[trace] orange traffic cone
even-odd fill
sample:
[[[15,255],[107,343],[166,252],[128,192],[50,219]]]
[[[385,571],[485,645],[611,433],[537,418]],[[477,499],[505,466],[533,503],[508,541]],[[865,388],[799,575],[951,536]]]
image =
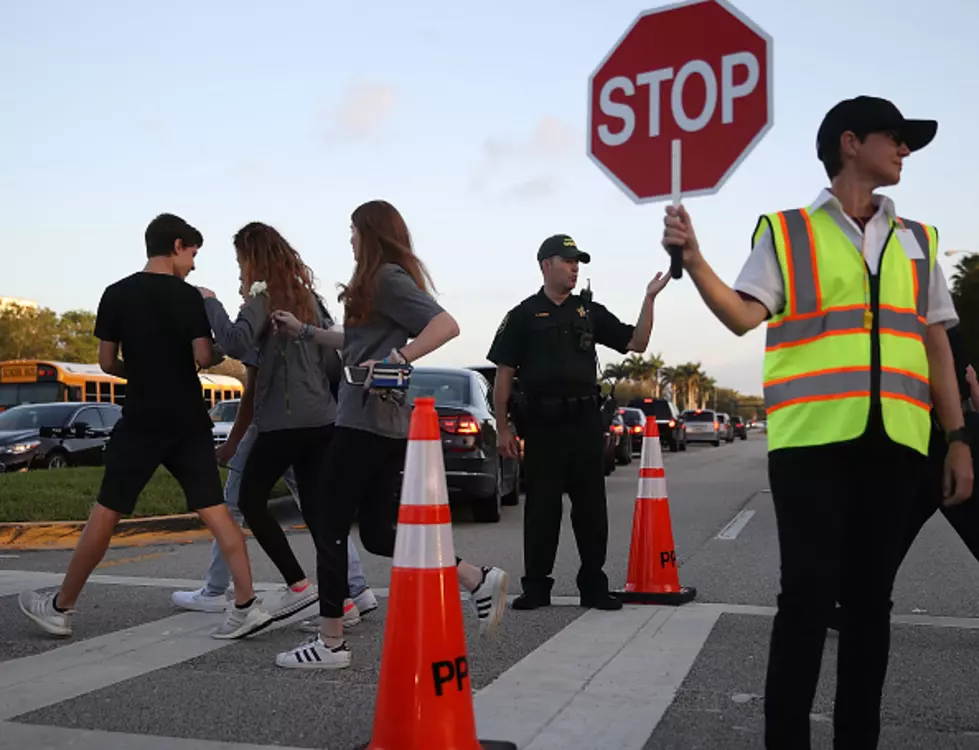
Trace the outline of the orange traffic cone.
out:
[[[681,587],[679,583],[667,492],[658,427],[654,418],[648,418],[644,432],[637,497],[635,505],[627,580],[624,590],[610,593],[627,603],[679,605],[695,599],[696,589],[689,587]]]
[[[479,741],[477,737],[446,484],[439,423],[433,398],[416,398],[411,421],[389,595],[384,642],[372,738],[367,750],[517,750],[513,743]]]

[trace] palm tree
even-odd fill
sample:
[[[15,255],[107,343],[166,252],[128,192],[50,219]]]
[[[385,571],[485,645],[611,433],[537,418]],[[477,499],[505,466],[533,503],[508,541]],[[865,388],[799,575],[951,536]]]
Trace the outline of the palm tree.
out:
[[[661,384],[660,373],[665,364],[661,353],[657,354],[651,355],[647,358],[646,363],[648,378],[651,381],[655,398],[661,398]]]
[[[619,363],[609,363],[604,369],[602,375],[603,379],[611,380],[617,383],[620,381],[629,377],[629,368],[625,363],[621,362]]]
[[[623,365],[627,368],[628,373],[627,378],[632,381],[637,382],[643,380],[646,366],[646,362],[643,356],[637,353],[633,353],[623,361]]]
[[[709,396],[713,395],[713,404],[715,409],[717,406],[717,383],[715,379],[705,374],[701,376],[700,385],[701,395],[700,408],[707,408]]]
[[[686,404],[687,408],[694,408],[699,401],[698,397],[702,380],[705,375],[701,369],[701,363],[688,362],[679,366],[686,389]]]
[[[951,279],[952,283],[951,291],[953,295],[957,297],[961,295],[964,290],[965,282],[970,275],[979,271],[979,254],[973,254],[963,258],[956,264],[954,272]]]
[[[671,366],[661,366],[659,369],[659,376],[657,386],[660,389],[670,389],[673,402],[677,402],[679,395],[683,392],[682,385],[682,378],[678,368]]]

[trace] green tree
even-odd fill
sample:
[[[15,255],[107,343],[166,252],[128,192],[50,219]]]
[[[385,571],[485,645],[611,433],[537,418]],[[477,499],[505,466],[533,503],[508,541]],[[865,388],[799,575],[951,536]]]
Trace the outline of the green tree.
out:
[[[975,367],[979,367],[979,253],[963,257],[957,264],[951,279],[951,291],[957,314],[960,320],[960,327],[968,359]]]
[[[95,314],[89,311],[79,310],[73,310],[63,314],[58,322],[58,346],[59,352],[58,359],[68,362],[83,363],[94,363],[98,361],[98,341],[94,335]]]
[[[59,353],[59,322],[57,314],[48,308],[28,308],[14,306],[0,310],[0,360],[41,358],[46,359],[55,359]]]

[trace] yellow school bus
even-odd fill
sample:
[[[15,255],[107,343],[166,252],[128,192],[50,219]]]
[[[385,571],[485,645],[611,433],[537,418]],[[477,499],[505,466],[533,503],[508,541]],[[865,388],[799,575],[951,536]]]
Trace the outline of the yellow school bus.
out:
[[[98,364],[89,364],[34,360],[13,360],[0,362],[0,411],[24,403],[77,402],[107,402],[123,405],[125,398],[126,380],[103,372]],[[204,402],[210,408],[220,401],[242,397],[243,384],[233,377],[199,373]]]

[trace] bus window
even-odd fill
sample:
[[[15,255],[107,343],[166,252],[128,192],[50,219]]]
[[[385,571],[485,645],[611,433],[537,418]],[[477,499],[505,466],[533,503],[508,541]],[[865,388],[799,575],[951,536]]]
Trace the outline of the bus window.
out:
[[[82,390],[81,386],[68,386],[66,389],[66,400],[70,402],[78,402],[82,401]]]
[[[126,384],[120,383],[116,383],[114,386],[114,403],[122,405],[125,400],[126,394]]]
[[[106,402],[111,402],[111,382],[100,382],[99,385],[99,401]]]
[[[204,400],[209,406],[213,406],[212,397],[212,390],[209,388],[204,388]]]
[[[85,402],[98,402],[97,388],[98,384],[91,381],[85,381]]]

